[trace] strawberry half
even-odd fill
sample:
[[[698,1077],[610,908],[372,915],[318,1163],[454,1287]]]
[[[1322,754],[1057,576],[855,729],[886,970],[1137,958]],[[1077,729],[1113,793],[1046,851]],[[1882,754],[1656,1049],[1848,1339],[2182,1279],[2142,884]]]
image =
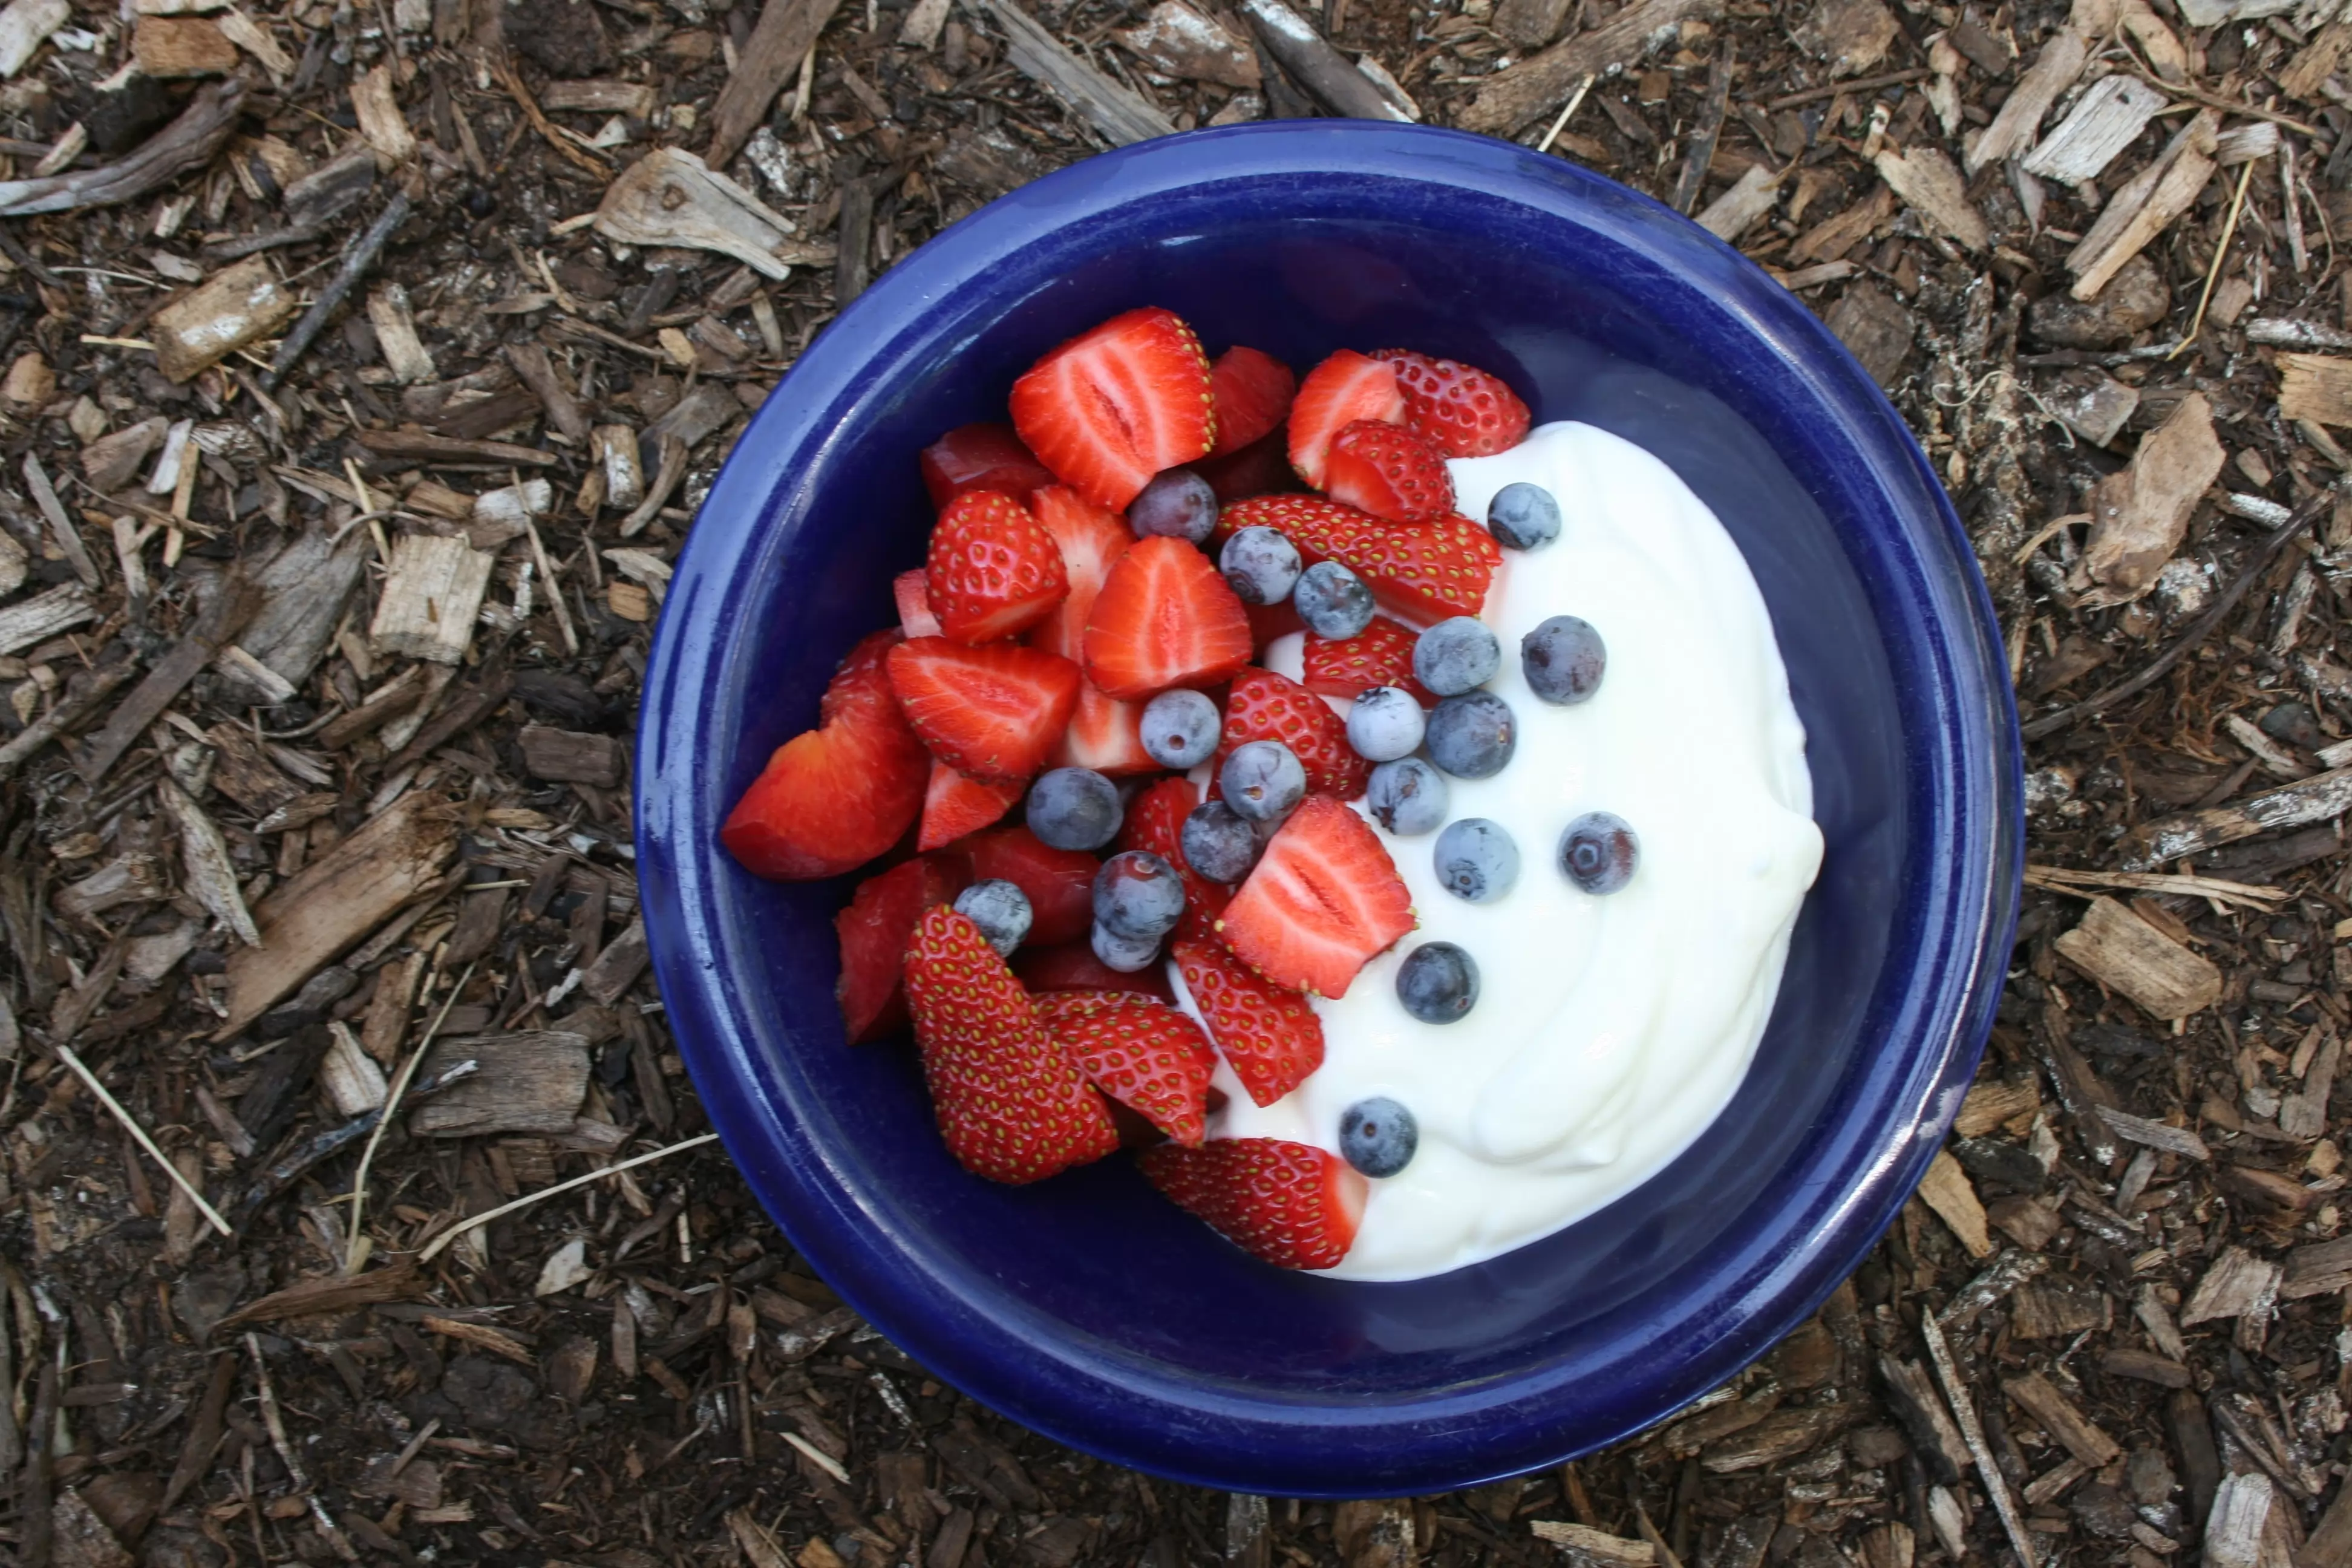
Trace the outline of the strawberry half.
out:
[[[1182,539],[1159,536],[1137,541],[1113,565],[1089,614],[1084,642],[1086,673],[1107,696],[1139,701],[1172,687],[1212,687],[1230,678],[1250,657],[1251,631],[1243,605],[1206,554]]]
[[[953,428],[919,454],[919,468],[934,509],[945,509],[959,494],[986,489],[1024,498],[1039,487],[1054,482],[1052,473],[1023,445],[1010,425],[984,422]]]
[[[1343,995],[1364,963],[1415,927],[1410,895],[1376,833],[1362,817],[1328,795],[1310,795],[1282,826],[1224,911],[1217,931],[1235,954],[1275,984],[1334,998]]]
[[[927,571],[919,568],[898,574],[893,581],[893,593],[903,635],[909,639],[940,635],[941,627],[929,604]]]
[[[1025,788],[1022,781],[992,781],[969,777],[934,757],[920,818],[917,848],[923,853],[936,849],[997,822],[1021,799]]]
[[[1221,505],[1258,495],[1297,492],[1304,487],[1288,462],[1286,438],[1279,427],[1248,447],[1198,460],[1185,466],[1208,482]]]
[[[1293,542],[1307,564],[1325,559],[1338,559],[1363,579],[1382,608],[1409,625],[1426,626],[1452,616],[1480,615],[1495,573],[1501,565],[1501,549],[1486,529],[1454,513],[1425,525],[1395,525],[1352,508],[1316,496],[1260,497],[1226,507],[1221,515],[1217,531],[1227,534],[1247,525],[1276,527]]]
[[[1199,794],[1188,778],[1173,776],[1160,780],[1142,792],[1128,806],[1117,847],[1119,850],[1144,849],[1160,856],[1177,870],[1185,889],[1185,908],[1175,931],[1180,939],[1206,935],[1213,931],[1215,920],[1230,900],[1231,890],[1195,873],[1183,857],[1181,841],[1183,821],[1200,803]]]
[[[1047,761],[1052,767],[1079,766],[1114,776],[1160,772],[1160,766],[1143,747],[1140,730],[1143,704],[1109,698],[1083,678],[1069,723]]]
[[[1298,387],[1288,416],[1288,456],[1293,468],[1309,485],[1320,489],[1326,482],[1326,460],[1331,442],[1346,426],[1361,419],[1402,425],[1406,409],[1394,370],[1386,363],[1347,350],[1339,350],[1311,370]]]
[[[930,536],[926,568],[928,598],[943,635],[957,642],[977,645],[1016,635],[1044,619],[1066,595],[1068,585],[1059,545],[1020,500],[1003,493],[982,490],[961,494],[943,510]]]
[[[1308,688],[1282,675],[1259,668],[1244,668],[1234,680],[1227,699],[1218,752],[1218,765],[1235,749],[1250,741],[1280,741],[1299,759],[1309,792],[1351,801],[1365,794],[1371,765],[1349,744],[1345,721]]]
[[[835,916],[843,964],[835,988],[848,1040],[855,1045],[890,1036],[904,1028],[908,1019],[901,986],[906,952],[916,922],[928,907],[950,902],[966,884],[960,868],[949,859],[919,856],[858,885],[849,904]]]
[[[1206,1099],[1215,1058],[1198,1025],[1172,1005],[1120,993],[1068,991],[1033,997],[1040,1023],[1087,1081],[1117,1101],[1140,1113],[1176,1144],[1198,1146],[1205,1135]]]
[[[1192,328],[1168,310],[1149,307],[1123,313],[1055,349],[1015,382],[1010,397],[1013,425],[1022,440],[1055,476],[1099,505],[1121,511],[1157,473],[1206,455],[1213,446],[1214,419],[1209,365]]]
[[[1162,1194],[1249,1253],[1278,1268],[1328,1269],[1344,1259],[1360,1225],[1367,1194],[1366,1179],[1335,1156],[1312,1146],[1280,1139],[1220,1139],[1192,1149],[1174,1144],[1158,1146],[1137,1156],[1143,1173]]]
[[[1036,773],[1063,731],[1076,701],[1080,677],[1076,665],[1056,655],[1008,643],[971,647],[940,637],[927,637],[899,644],[889,655],[889,680],[908,721],[934,755],[961,772],[979,778],[1021,780]]]
[[[1429,521],[1454,510],[1454,491],[1443,453],[1428,439],[1403,426],[1360,419],[1343,427],[1330,446],[1326,463],[1327,490],[1330,499],[1391,521],[1414,523]]]
[[[1408,350],[1378,350],[1373,357],[1393,366],[1405,404],[1405,421],[1412,429],[1430,439],[1447,457],[1475,457],[1499,454],[1525,438],[1532,419],[1528,405],[1497,377],[1471,366]]]
[[[1050,946],[1035,946],[1034,939],[1019,947],[1011,963],[1015,973],[1033,994],[1069,991],[1104,991],[1151,996],[1162,1001],[1173,1001],[1173,993],[1162,964],[1153,964],[1131,974],[1112,970],[1093,952],[1090,942],[1083,940]]]
[[[1236,344],[1216,359],[1211,368],[1213,401],[1215,413],[1215,441],[1210,455],[1220,457],[1239,451],[1276,430],[1288,413],[1297,384],[1296,375],[1286,363],[1258,350]]]
[[[1118,1136],[1102,1104],[1039,1024],[1027,994],[970,919],[945,906],[934,906],[919,919],[908,951],[905,971],[906,995],[939,1125],[950,1152],[966,1170],[988,1179],[1009,1184],[1026,1184],[1107,1155],[1118,1146]]]
[[[1185,984],[1212,1039],[1255,1104],[1269,1106],[1294,1089],[1322,1065],[1326,1047],[1319,1019],[1303,994],[1276,986],[1252,971],[1218,941],[1180,940],[1171,949]]]
[[[1417,635],[1385,616],[1375,616],[1363,632],[1349,639],[1327,639],[1308,632],[1304,642],[1303,684],[1317,694],[1352,700],[1374,686],[1398,687],[1409,692],[1426,708],[1437,700],[1414,677],[1412,658]]]
[[[783,880],[816,879],[849,871],[889,849],[913,824],[921,805],[929,768],[922,742],[902,714],[885,671],[884,658],[900,643],[896,630],[885,630],[862,640],[837,671],[820,703],[821,726],[798,735],[777,750],[733,808],[720,831],[721,841],[745,868],[759,876]]]
[[[1122,517],[1095,505],[1068,487],[1055,485],[1037,490],[1028,504],[1038,523],[1058,546],[1068,587],[1067,595],[1030,633],[1031,645],[1077,661],[1083,658],[1083,638],[1087,617],[1113,563],[1135,542],[1135,536]]]
[[[1042,948],[1086,940],[1092,924],[1091,888],[1101,862],[1087,852],[1052,848],[1036,838],[1024,826],[981,835],[965,846],[974,880],[999,879],[1017,884],[1031,901],[1034,920],[1027,942]]]

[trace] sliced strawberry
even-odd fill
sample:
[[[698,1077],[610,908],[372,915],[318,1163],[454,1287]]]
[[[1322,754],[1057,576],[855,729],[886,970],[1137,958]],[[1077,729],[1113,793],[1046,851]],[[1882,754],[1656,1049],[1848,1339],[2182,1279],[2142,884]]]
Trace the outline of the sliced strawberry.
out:
[[[1218,751],[1218,763],[1245,742],[1265,740],[1277,741],[1288,747],[1302,765],[1309,792],[1352,801],[1367,789],[1371,765],[1349,744],[1345,721],[1308,688],[1275,672],[1251,668],[1235,676],[1227,697]]]
[[[1392,367],[1349,350],[1339,350],[1311,370],[1298,387],[1288,416],[1288,455],[1293,468],[1310,485],[1320,489],[1326,482],[1326,459],[1330,443],[1346,426],[1362,419],[1402,425],[1406,407]]]
[[[817,879],[853,869],[889,849],[916,820],[929,772],[922,743],[900,711],[885,672],[884,660],[899,640],[894,630],[872,634],[841,665],[820,703],[821,724],[781,746],[733,808],[720,832],[721,842],[747,869],[759,876],[783,880]]]
[[[924,856],[904,861],[885,873],[859,883],[849,904],[834,917],[843,962],[835,990],[849,1043],[858,1044],[897,1034],[908,1020],[901,985],[905,955],[916,922],[925,909],[952,900],[969,880],[955,858]]]
[[[1068,991],[1033,997],[1040,1022],[1087,1081],[1117,1101],[1139,1112],[1178,1144],[1198,1146],[1205,1135],[1206,1098],[1215,1058],[1198,1025],[1172,1005],[1120,993]]]
[[[1143,704],[1108,698],[1083,679],[1068,726],[1047,760],[1051,767],[1079,766],[1114,776],[1159,772],[1161,767],[1143,747],[1140,730]]]
[[[1118,843],[1119,850],[1143,849],[1160,856],[1177,870],[1185,889],[1185,910],[1175,931],[1179,939],[1204,935],[1213,931],[1215,920],[1230,900],[1231,890],[1195,873],[1183,857],[1181,839],[1183,822],[1201,801],[1192,781],[1177,775],[1160,780],[1139,794],[1128,806]]]
[[[1255,1104],[1270,1105],[1293,1090],[1322,1065],[1326,1047],[1319,1018],[1302,994],[1277,986],[1252,971],[1219,941],[1180,940],[1171,949],[1191,997],[1216,1047]]]
[[[1169,688],[1213,686],[1229,678],[1249,658],[1250,628],[1242,603],[1206,555],[1181,538],[1159,536],[1137,541],[1113,565],[1089,616],[1084,641],[1087,674],[1107,695],[1129,700],[1146,700]]]
[[[1276,984],[1331,997],[1343,996],[1364,963],[1414,928],[1410,896],[1380,837],[1363,818],[1329,795],[1313,795],[1284,823],[1233,899],[1218,926],[1219,935],[1238,956]]]
[[[1268,645],[1280,637],[1306,631],[1306,624],[1299,616],[1293,600],[1286,598],[1278,604],[1270,605],[1244,605],[1251,627],[1255,658],[1262,658]]]
[[[1012,962],[1015,973],[1033,994],[1069,991],[1105,991],[1152,996],[1165,1002],[1174,997],[1163,964],[1152,964],[1130,974],[1109,969],[1093,952],[1090,942],[1082,940],[1054,946],[1036,946],[1033,937],[1017,950]]]
[[[1011,426],[1001,423],[982,423],[954,428],[922,451],[919,464],[934,509],[945,509],[957,496],[971,490],[990,489],[1024,497],[1040,487],[1053,482],[1053,475],[1022,443]]]
[[[1274,1138],[1219,1139],[1192,1149],[1174,1144],[1160,1145],[1137,1156],[1143,1173],[1161,1193],[1244,1250],[1278,1268],[1328,1269],[1343,1260],[1359,1228],[1367,1194],[1367,1180],[1339,1158],[1313,1146]]]
[[[1118,1145],[1117,1134],[1100,1101],[1038,1022],[1028,995],[971,921],[946,906],[933,906],[919,919],[908,951],[905,971],[906,995],[940,1131],[951,1153],[968,1171],[1009,1184],[1034,1182],[1110,1153]]]
[[[1297,388],[1297,376],[1286,363],[1258,350],[1236,344],[1216,359],[1210,369],[1216,425],[1212,456],[1223,456],[1239,451],[1268,435],[1284,422]]]
[[[971,778],[934,758],[919,825],[917,848],[923,853],[936,849],[997,822],[1020,801],[1025,790],[1022,781],[994,781]]]
[[[1038,490],[1028,503],[1038,522],[1058,545],[1068,585],[1068,595],[1033,629],[1028,639],[1031,645],[1077,661],[1083,658],[1083,636],[1088,615],[1114,563],[1136,540],[1123,517],[1095,505],[1068,487],[1055,485]]]
[[[932,753],[961,772],[981,778],[1020,780],[1035,773],[1060,736],[1076,700],[1080,672],[1068,659],[1036,649],[1004,643],[971,648],[939,637],[902,643],[889,654],[889,678],[907,719]]]
[[[1412,657],[1418,636],[1391,619],[1376,616],[1362,633],[1349,639],[1327,639],[1309,633],[1305,638],[1303,684],[1317,694],[1352,700],[1372,687],[1388,686],[1405,689],[1425,707],[1437,700],[1414,677]]]
[[[1039,840],[1024,826],[980,835],[966,845],[973,880],[1001,879],[1019,885],[1031,902],[1034,920],[1027,941],[1042,948],[1087,939],[1092,923],[1091,888],[1101,862],[1087,852],[1052,848]]]
[[[1299,492],[1304,486],[1288,461],[1286,437],[1279,427],[1259,440],[1239,449],[1202,459],[1185,466],[1208,482],[1221,505],[1259,495]]]
[[[1213,405],[1209,366],[1196,337],[1181,318],[1163,309],[1147,308],[1126,312],[1051,351],[1015,383],[1010,398],[1017,434],[1056,477],[1101,506],[1122,510],[1157,473],[1208,454],[1213,440]]]
[[[1274,527],[1291,539],[1307,564],[1325,559],[1338,559],[1364,580],[1383,609],[1409,625],[1426,626],[1454,616],[1478,616],[1501,560],[1501,550],[1486,529],[1455,513],[1424,525],[1396,525],[1318,496],[1261,497],[1227,506],[1221,514],[1217,531],[1225,534],[1254,524]]]
[[[927,571],[918,568],[897,575],[893,582],[893,592],[903,635],[909,639],[940,635],[940,626],[929,605]]]
[[[1360,419],[1342,428],[1330,446],[1326,461],[1327,490],[1330,499],[1390,521],[1412,523],[1430,521],[1454,510],[1454,491],[1443,453],[1428,439],[1403,426]]]
[[[1372,357],[1393,365],[1405,404],[1407,424],[1451,457],[1491,456],[1518,444],[1526,436],[1532,419],[1527,405],[1497,377],[1472,366],[1409,351],[1380,350]]]
[[[943,635],[961,643],[978,645],[1013,636],[1043,620],[1066,595],[1068,584],[1059,546],[1020,500],[1000,492],[979,490],[960,495],[942,511],[930,537],[926,569],[928,596]]]

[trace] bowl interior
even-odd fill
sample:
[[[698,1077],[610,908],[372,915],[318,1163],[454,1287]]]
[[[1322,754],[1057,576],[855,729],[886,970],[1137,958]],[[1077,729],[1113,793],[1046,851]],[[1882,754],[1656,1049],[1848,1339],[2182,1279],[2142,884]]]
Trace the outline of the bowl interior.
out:
[[[663,983],[689,1060],[740,1163],[809,1257],[887,1333],[966,1389],[1067,1441],[1185,1478],[1297,1493],[1396,1491],[1475,1480],[1611,1439],[1697,1394],[1810,1310],[1899,1204],[1969,1078],[1990,1000],[1976,967],[2007,929],[2014,855],[2013,742],[1980,595],[1940,497],[1891,412],[1806,312],[1729,252],[1610,183],[1505,146],[1427,132],[1384,139],[1377,158],[1344,132],[1307,160],[1277,131],[1197,142],[1189,170],[1130,149],[1021,191],[900,263],[809,353],[747,435],[704,510],[665,614],[641,761],[648,900]],[[1826,862],[1799,923],[1771,1026],[1740,1096],[1694,1149],[1631,1197],[1492,1264],[1412,1284],[1349,1285],[1262,1268],[1154,1195],[1124,1161],[1012,1190],[963,1175],[933,1136],[911,1047],[845,1047],[831,997],[842,883],[782,887],[743,876],[714,848],[715,824],[773,748],[807,725],[835,660],[890,614],[890,575],[920,563],[930,518],[914,454],[946,427],[1003,416],[1009,383],[1046,347],[1114,312],[1150,302],[1184,315],[1212,353],[1248,342],[1304,370],[1333,349],[1410,346],[1498,372],[1544,420],[1581,419],[1628,437],[1673,466],[1730,529],[1765,595],[1806,728]]]

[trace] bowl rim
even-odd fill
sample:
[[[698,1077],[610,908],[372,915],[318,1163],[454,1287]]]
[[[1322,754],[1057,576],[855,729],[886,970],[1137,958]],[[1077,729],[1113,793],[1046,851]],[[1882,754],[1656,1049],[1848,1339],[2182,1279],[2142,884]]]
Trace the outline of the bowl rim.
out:
[[[902,259],[827,324],[755,415],[710,489],[676,563],[645,679],[635,759],[635,841],[646,940],[674,1035],[710,1120],[748,1184],[791,1241],[855,1310],[940,1379],[1048,1437],[1110,1461],[1218,1489],[1308,1497],[1420,1494],[1519,1473],[1601,1447],[1654,1425],[1730,1376],[1808,1317],[1864,1258],[1924,1174],[1959,1108],[1991,1025],[2022,892],[2022,750],[1998,624],[1970,543],[1935,472],[1891,403],[1820,320],[1770,276],[1696,225],[1603,175],[1509,142],[1434,127],[1344,119],[1255,123],[1139,142],[1067,165],[971,214]],[[1910,1114],[1841,1160],[1858,1173],[1801,1248],[1741,1265],[1742,1292],[1710,1342],[1654,1374],[1646,1401],[1617,1395],[1614,1414],[1569,1434],[1549,1383],[1512,1398],[1494,1390],[1413,1409],[1409,1424],[1318,1405],[1308,1424],[1287,1404],[1118,1377],[1022,1321],[991,1318],[930,1296],[919,1263],[871,1246],[854,1199],[827,1187],[824,1160],[786,1152],[787,1123],[766,1099],[735,1038],[710,864],[719,858],[702,789],[667,786],[666,755],[695,760],[712,675],[731,644],[698,605],[725,595],[733,566],[791,498],[783,459],[824,444],[822,418],[849,390],[892,312],[916,313],[1049,233],[1104,219],[1133,200],[1255,177],[1326,174],[1451,184],[1592,224],[1604,205],[1611,237],[1730,292],[1748,319],[1769,321],[1788,367],[1833,415],[1840,440],[1879,485],[1922,503],[1897,517],[1919,556],[1961,568],[1917,590],[1947,649],[1951,688],[1911,695],[1945,752],[1982,775],[1948,782],[1975,854],[1948,857],[1894,1032],[1918,1042],[1898,1099]]]

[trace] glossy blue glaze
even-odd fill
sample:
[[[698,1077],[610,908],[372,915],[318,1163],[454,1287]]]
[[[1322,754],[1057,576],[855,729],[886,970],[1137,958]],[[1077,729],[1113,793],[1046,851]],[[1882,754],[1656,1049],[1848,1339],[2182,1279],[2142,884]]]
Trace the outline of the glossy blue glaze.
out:
[[[1095,158],[1025,187],[947,231],[890,270],[811,347],[751,425],[707,500],[668,594],[645,689],[637,777],[642,897],[656,969],[679,1044],[714,1121],[755,1193],[844,1298],[939,1375],[1036,1429],[1108,1458],[1197,1483],[1280,1496],[1389,1496],[1429,1492],[1538,1467],[1630,1434],[1715,1385],[1800,1321],[1860,1259],[1924,1171],[1971,1078],[2006,963],[2021,868],[2020,752],[1999,634],[1958,521],[1894,410],[1805,307],[1725,246],[1647,199],[1574,166],[1507,143],[1423,128],[1313,120],[1186,135]],[[1700,1146],[1631,1196],[1578,1226],[1489,1264],[1415,1284],[1351,1285],[1262,1268],[1151,1194],[1123,1160],[1015,1190],[961,1173],[932,1134],[911,1049],[845,1047],[833,1002],[835,913],[849,884],[770,885],[743,875],[715,844],[722,816],[775,745],[808,725],[834,662],[891,613],[890,576],[920,562],[929,518],[914,454],[948,426],[1002,416],[1009,382],[1047,347],[1117,311],[1150,302],[1184,314],[1213,353],[1247,342],[1305,369],[1334,348],[1407,345],[1497,371],[1547,419],[1580,418],[1622,433],[1668,461],[1724,519],[1762,585],[1805,723],[1828,858],[1801,921],[1772,1024],[1743,1094]]]

